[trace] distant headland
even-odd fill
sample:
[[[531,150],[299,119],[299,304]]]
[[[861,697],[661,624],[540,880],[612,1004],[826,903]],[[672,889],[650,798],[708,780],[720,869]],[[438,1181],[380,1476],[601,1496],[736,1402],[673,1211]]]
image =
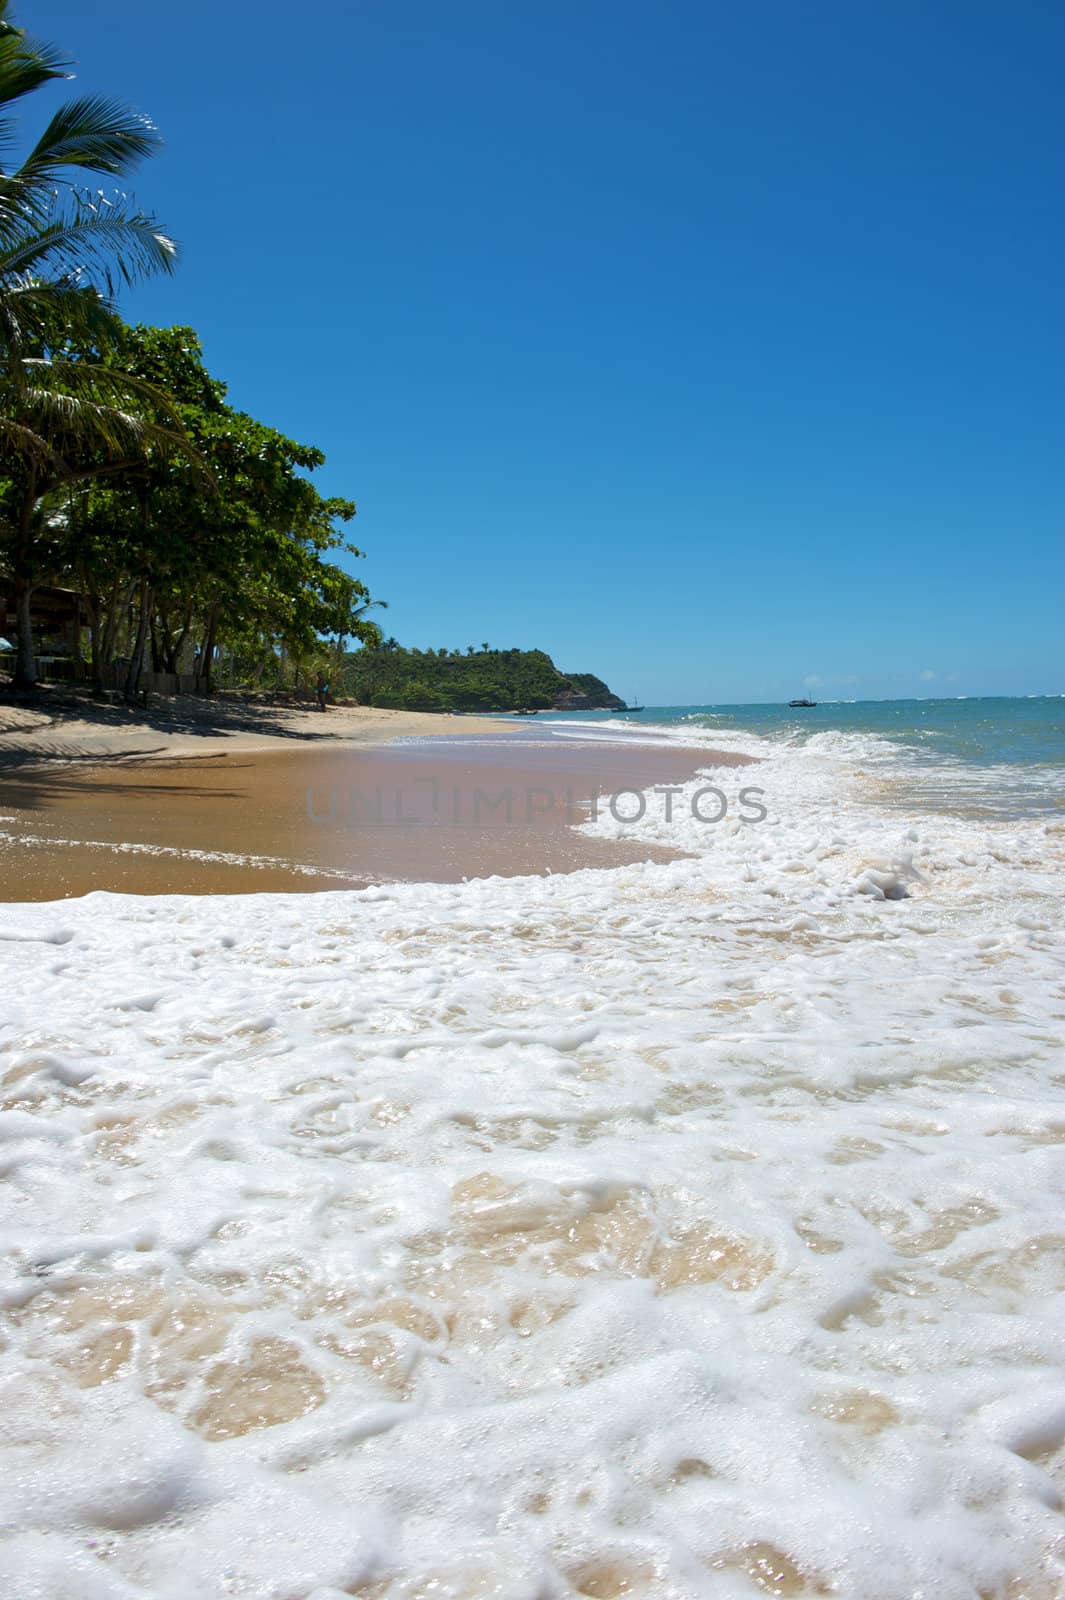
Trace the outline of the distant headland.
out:
[[[540,650],[496,649],[486,644],[459,649],[416,649],[401,646],[395,639],[386,639],[345,655],[339,690],[370,706],[417,711],[503,712],[521,709],[563,711],[624,708],[624,703],[599,677],[588,673],[564,673],[557,668],[549,655]]]

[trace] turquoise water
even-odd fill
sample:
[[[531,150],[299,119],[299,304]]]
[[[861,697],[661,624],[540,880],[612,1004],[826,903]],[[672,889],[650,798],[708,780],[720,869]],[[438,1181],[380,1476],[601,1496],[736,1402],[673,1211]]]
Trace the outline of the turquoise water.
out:
[[[1061,812],[1065,807],[1065,696],[865,701],[826,701],[806,710],[767,705],[648,706],[641,713],[618,716],[597,712],[538,718],[539,723],[601,723],[667,729],[675,736],[686,727],[703,739],[709,734],[749,734],[794,745],[816,744],[852,749],[855,758],[912,796],[916,789],[927,804],[997,815]]]

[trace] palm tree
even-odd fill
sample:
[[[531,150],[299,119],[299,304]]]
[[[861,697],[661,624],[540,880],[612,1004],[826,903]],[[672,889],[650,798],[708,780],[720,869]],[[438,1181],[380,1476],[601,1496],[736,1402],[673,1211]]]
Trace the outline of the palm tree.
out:
[[[336,638],[332,654],[334,675],[338,682],[342,682],[346,643],[349,634],[371,649],[381,646],[382,629],[368,617],[372,609],[388,609],[388,601],[367,599],[360,604],[353,598],[345,611],[335,618]],[[362,585],[354,586],[366,593]]]
[[[144,415],[144,403],[167,412],[159,391],[91,359],[118,326],[113,302],[117,289],[155,271],[173,271],[177,249],[152,217],[139,211],[124,194],[90,193],[75,181],[82,172],[120,179],[159,145],[150,122],[102,96],[78,96],[61,105],[22,162],[10,171],[0,165],[0,448],[8,463],[7,514],[0,526],[0,549],[14,585],[18,615],[17,687],[33,686],[34,672],[30,603],[35,578],[32,559],[33,529],[40,503],[59,488],[89,474],[118,470],[124,458],[141,458],[146,444],[163,436],[155,420]],[[0,0],[0,153],[12,142],[11,107],[48,83],[71,76],[57,48],[34,41],[11,21],[10,0]]]
[[[177,249],[154,218],[139,211],[121,191],[110,197],[78,187],[70,175],[82,172],[121,178],[159,146],[159,136],[150,121],[106,96],[77,96],[59,108],[21,164],[10,172],[0,168],[0,332],[8,345],[49,331],[57,314],[66,322],[86,314],[95,321],[102,301],[110,302],[119,286],[128,285],[149,272],[174,270]],[[0,0],[0,145],[9,145],[12,131],[8,108],[50,82],[71,77],[57,48],[31,39],[10,20],[10,0]]]

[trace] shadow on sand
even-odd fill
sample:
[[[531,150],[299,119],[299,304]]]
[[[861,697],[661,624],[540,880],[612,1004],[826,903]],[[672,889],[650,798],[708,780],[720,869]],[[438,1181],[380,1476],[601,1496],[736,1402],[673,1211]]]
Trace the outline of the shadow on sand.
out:
[[[63,736],[64,725],[74,722],[91,724],[102,735],[131,727],[168,736],[219,738],[248,733],[300,743],[316,742],[329,732],[328,716],[324,717],[321,732],[296,729],[285,719],[285,712],[310,710],[314,702],[304,700],[274,705],[224,698],[213,700],[184,697],[173,699],[151,697],[146,707],[115,700],[101,700],[86,694],[40,690],[28,695],[0,687],[0,708],[7,706],[35,714],[38,719],[32,728],[18,726],[0,730],[0,771],[57,761],[99,764],[128,763],[165,751],[165,742],[128,752],[102,751]],[[19,740],[32,733],[33,747],[20,747]],[[55,744],[40,736],[46,732],[55,732]]]
[[[109,756],[89,752],[79,757],[75,747],[64,747],[63,763],[39,758],[6,762],[0,756],[0,807],[34,810],[58,806],[90,791],[97,804],[105,797],[124,800],[151,799],[158,805],[179,801],[185,803],[247,800],[247,792],[237,787],[222,787],[215,783],[197,784],[190,776],[198,771],[217,771],[223,762],[226,774],[236,774],[249,765],[224,755],[178,757],[170,761],[146,751],[133,755]],[[134,775],[140,765],[151,768],[152,780],[139,783]],[[159,781],[163,773],[180,769],[181,777],[172,782]],[[116,772],[113,780],[108,779],[107,770]]]

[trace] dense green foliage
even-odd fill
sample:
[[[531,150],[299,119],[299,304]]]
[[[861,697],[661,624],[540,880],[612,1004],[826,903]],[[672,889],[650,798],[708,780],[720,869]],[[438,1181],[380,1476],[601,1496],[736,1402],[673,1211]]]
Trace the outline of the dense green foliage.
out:
[[[117,326],[91,351],[92,362],[167,395],[170,423],[136,453],[117,456],[100,440],[80,440],[76,477],[25,457],[0,464],[0,565],[29,609],[41,584],[76,591],[89,635],[89,673],[96,685],[136,690],[145,669],[181,677],[185,686],[208,693],[221,663],[228,682],[274,688],[335,664],[349,640],[380,637],[366,613],[373,604],[364,585],[328,559],[333,551],[360,556],[337,529],[356,514],[352,501],[321,497],[309,476],[325,457],[227,404],[225,386],[206,372],[193,330]]]
[[[111,659],[106,619],[136,599],[138,621],[129,654],[133,671],[149,647],[154,671],[180,673],[194,665],[206,681],[216,654],[223,655],[232,681],[278,684],[285,661],[323,666],[322,636],[332,636],[339,651],[350,637],[379,637],[364,615],[371,603],[365,586],[325,558],[333,549],[359,556],[336,529],[356,513],[351,501],[321,497],[307,475],[325,461],[319,450],[299,444],[227,404],[225,386],[206,373],[195,334],[189,329],[126,328],[105,359],[166,390],[190,451],[152,451],[137,466],[85,486],[56,521],[65,542],[64,570],[86,597],[94,634],[93,659]]]
[[[547,654],[538,650],[496,650],[483,643],[479,648],[423,650],[404,648],[391,639],[366,647],[345,659],[343,687],[362,702],[377,706],[416,710],[451,711],[498,711],[548,709],[571,694],[588,696],[596,705],[607,707],[617,703],[604,682],[589,674],[561,674]]]
[[[113,376],[97,385],[91,364],[68,370],[69,344],[90,345],[113,325],[115,289],[150,273],[174,271],[178,251],[154,218],[141,212],[122,189],[105,190],[85,183],[86,178],[122,179],[159,145],[152,124],[115,101],[99,95],[70,96],[54,113],[21,162],[9,167],[7,157],[15,138],[11,111],[34,92],[70,76],[56,47],[35,41],[11,21],[9,0],[0,0],[0,395],[0,446],[57,467],[63,454],[52,434],[58,425],[66,441],[87,434],[116,444],[138,438],[137,421],[126,416],[120,403],[130,393]]]
[[[13,25],[8,0],[0,0],[0,590],[10,596],[17,623],[16,685],[28,689],[35,681],[34,595],[44,586],[72,591],[90,636],[93,680],[136,691],[146,663],[209,692],[213,668],[224,661],[228,678],[275,686],[312,669],[338,665],[350,638],[377,639],[367,589],[326,557],[332,550],[358,556],[336,529],[356,511],[351,501],[322,498],[307,477],[325,457],[227,405],[225,386],[207,373],[192,329],[124,328],[113,302],[115,290],[148,273],[173,270],[176,248],[153,219],[124,196],[81,187],[84,174],[120,179],[158,145],[154,128],[118,103],[99,96],[68,97],[17,166],[4,162],[14,132],[8,112],[27,96],[68,76],[61,54]],[[76,675],[83,670],[81,627],[72,623],[66,645]]]

